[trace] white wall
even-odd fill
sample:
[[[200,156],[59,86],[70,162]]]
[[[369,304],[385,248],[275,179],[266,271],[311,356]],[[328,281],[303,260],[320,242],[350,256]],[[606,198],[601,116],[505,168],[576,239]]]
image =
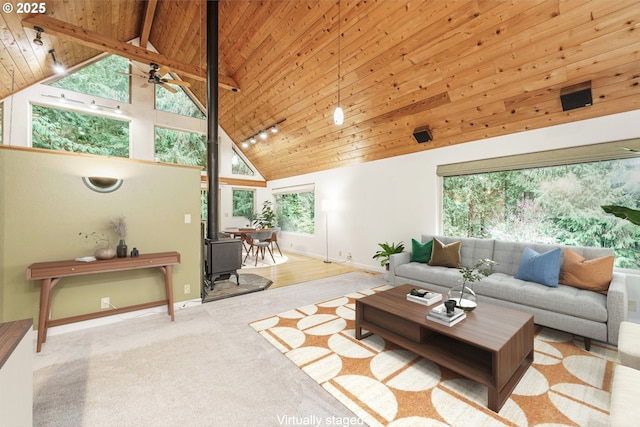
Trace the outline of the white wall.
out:
[[[409,248],[413,237],[419,240],[421,233],[439,233],[441,209],[440,204],[441,179],[436,176],[437,165],[473,160],[634,138],[640,137],[640,110],[619,114],[442,148],[321,172],[268,182],[269,190],[283,187],[314,183],[316,191],[316,236],[308,236],[283,232],[279,240],[281,248],[323,258],[326,256],[325,213],[321,211],[322,199],[334,200],[337,210],[329,214],[329,258],[336,261],[344,260],[350,252],[355,265],[372,269],[382,270],[380,266],[372,257],[377,249],[377,243],[385,241],[394,242],[403,241]]]

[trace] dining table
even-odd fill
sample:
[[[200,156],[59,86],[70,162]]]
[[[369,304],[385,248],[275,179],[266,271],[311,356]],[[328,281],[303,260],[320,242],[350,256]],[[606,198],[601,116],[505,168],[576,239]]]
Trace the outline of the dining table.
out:
[[[233,238],[240,238],[242,242],[244,250],[246,251],[249,249],[245,245],[246,239],[248,234],[263,231],[267,231],[271,229],[267,228],[256,228],[244,227],[246,228],[238,227],[234,227],[230,228],[226,228],[220,231],[223,233],[228,234]]]

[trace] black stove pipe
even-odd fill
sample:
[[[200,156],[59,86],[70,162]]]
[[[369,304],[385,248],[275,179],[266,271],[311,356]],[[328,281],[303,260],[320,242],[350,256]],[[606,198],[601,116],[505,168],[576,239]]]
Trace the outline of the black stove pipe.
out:
[[[207,225],[207,238],[213,241],[218,241],[218,220],[219,212],[218,199],[219,177],[218,110],[218,0],[213,1],[206,1],[207,7],[207,44],[206,48],[207,56],[207,123],[208,127],[207,136],[207,163],[208,193],[207,202],[208,206]]]

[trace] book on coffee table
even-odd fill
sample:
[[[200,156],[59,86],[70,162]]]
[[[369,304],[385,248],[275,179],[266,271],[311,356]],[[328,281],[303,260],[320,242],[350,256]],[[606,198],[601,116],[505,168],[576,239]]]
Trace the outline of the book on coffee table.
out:
[[[407,300],[419,303],[428,306],[442,300],[442,294],[435,292],[419,289],[413,289],[412,293],[408,293],[406,296]]]
[[[460,322],[466,318],[466,313],[463,312],[462,315],[458,316],[453,320],[450,321],[441,319],[440,317],[436,317],[429,314],[426,317],[426,319],[450,327]]]
[[[429,311],[427,318],[431,320],[443,322],[449,325],[453,323],[461,320],[466,317],[466,313],[461,309],[455,306],[453,314],[448,314],[444,303],[440,304]]]

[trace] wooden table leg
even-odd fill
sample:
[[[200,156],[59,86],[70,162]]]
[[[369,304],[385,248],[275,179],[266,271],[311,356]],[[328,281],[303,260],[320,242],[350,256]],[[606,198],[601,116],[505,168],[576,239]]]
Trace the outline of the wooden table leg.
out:
[[[39,316],[37,338],[37,352],[41,352],[42,343],[46,342],[47,332],[47,324],[51,306],[51,291],[61,278],[46,278],[41,280],[41,290],[40,299]]]
[[[172,321],[174,321],[174,304],[172,278],[172,268],[171,264],[166,266],[160,267],[164,275],[165,282],[165,286],[168,304],[168,313]]]

